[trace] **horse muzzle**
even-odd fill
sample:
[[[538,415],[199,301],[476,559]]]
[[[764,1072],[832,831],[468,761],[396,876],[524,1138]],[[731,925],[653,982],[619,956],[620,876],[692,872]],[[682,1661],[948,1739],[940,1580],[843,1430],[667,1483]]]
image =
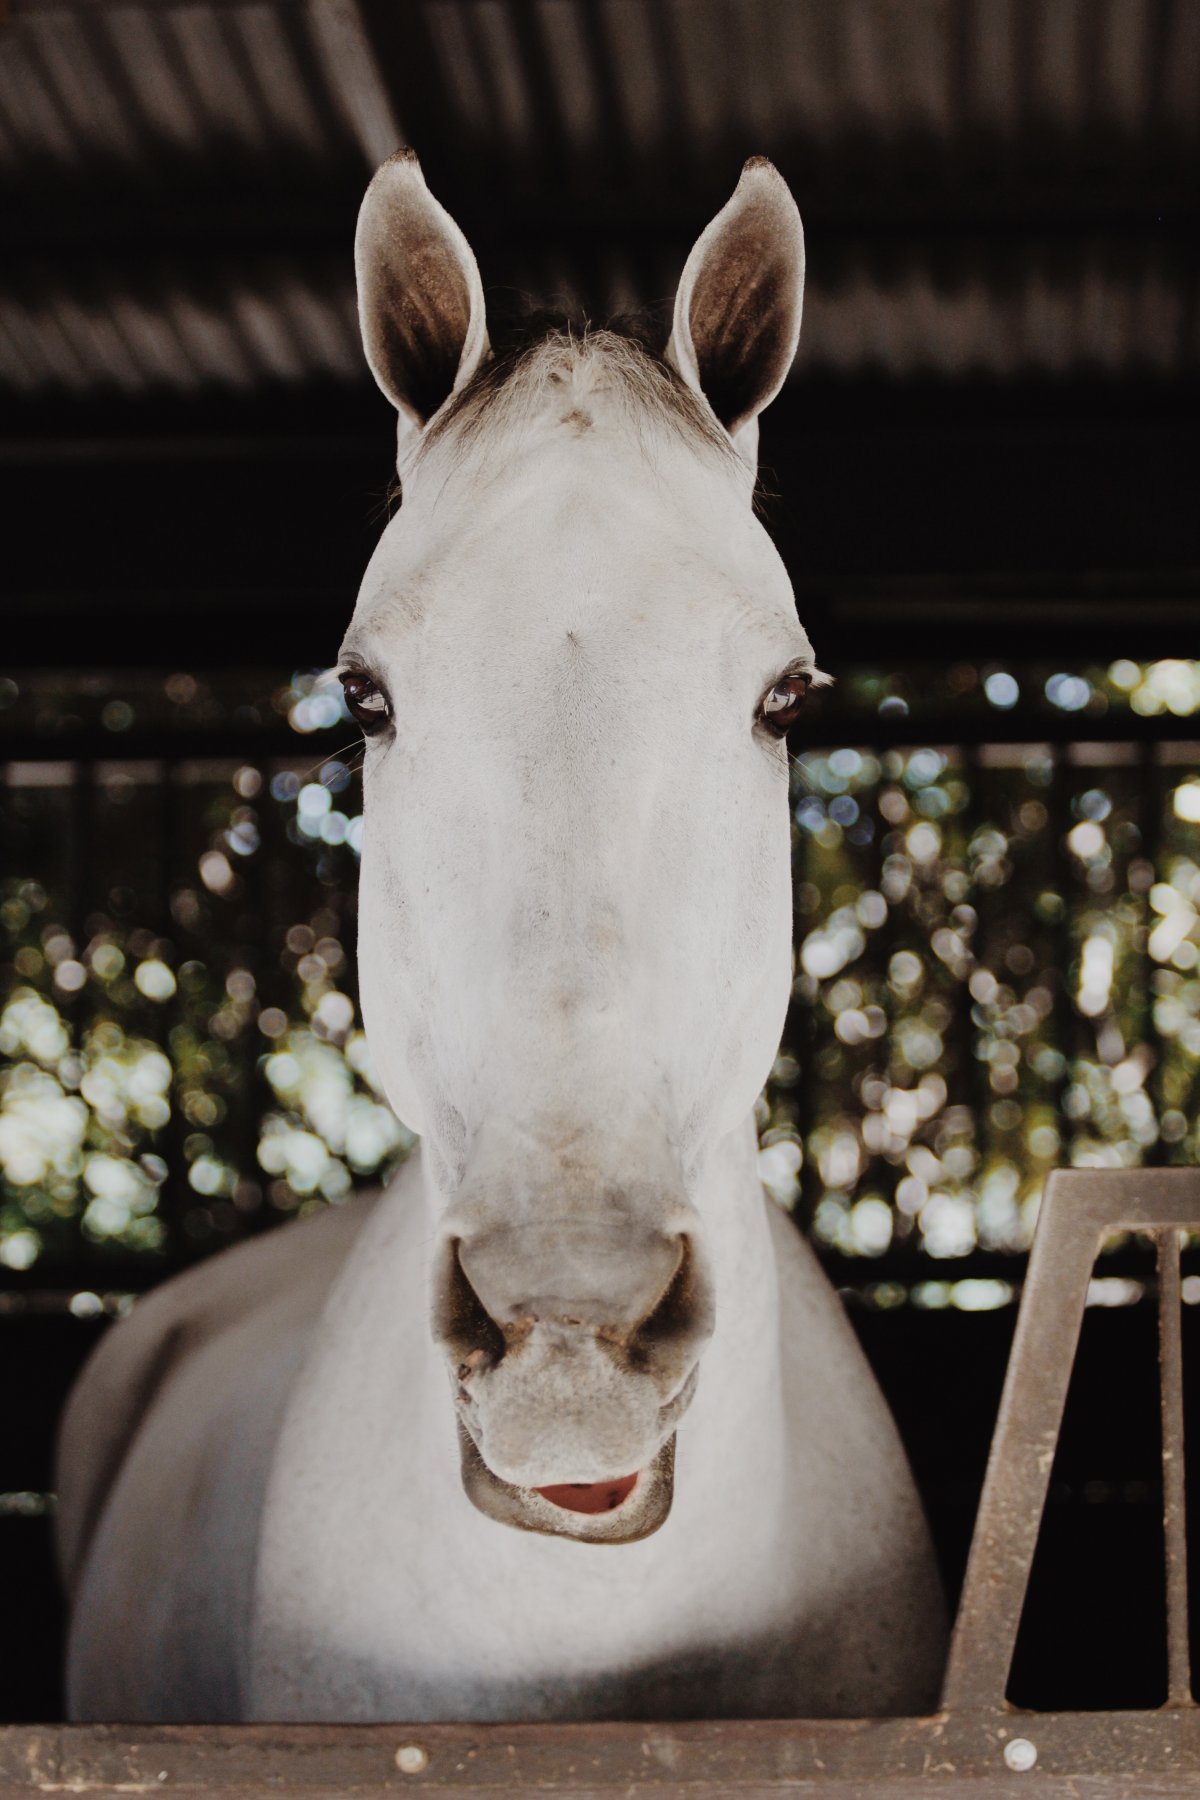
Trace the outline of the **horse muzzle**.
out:
[[[673,1496],[675,1431],[696,1389],[700,1354],[713,1326],[712,1290],[694,1232],[659,1233],[637,1246],[626,1227],[620,1247],[591,1230],[564,1247],[560,1226],[556,1258],[548,1241],[495,1234],[475,1242],[448,1237],[436,1276],[434,1332],[446,1353],[457,1412],[464,1488],[474,1504],[490,1517],[522,1529],[596,1542],[627,1542],[650,1534],[667,1519]],[[542,1275],[542,1296],[513,1288],[513,1271]],[[627,1282],[597,1282],[599,1269],[613,1274],[622,1261],[633,1273]]]

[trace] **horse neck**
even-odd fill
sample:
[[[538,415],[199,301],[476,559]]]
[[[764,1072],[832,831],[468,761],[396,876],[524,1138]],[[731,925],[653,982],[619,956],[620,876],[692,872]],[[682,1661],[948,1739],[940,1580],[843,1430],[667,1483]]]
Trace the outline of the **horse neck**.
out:
[[[776,1343],[779,1312],[778,1268],[768,1206],[758,1171],[758,1143],[752,1114],[715,1146],[696,1183],[695,1202],[700,1214],[717,1289],[718,1321],[724,1311],[729,1340],[750,1338],[759,1344]]]
[[[781,1288],[771,1210],[758,1171],[758,1142],[752,1114],[718,1144],[698,1180],[693,1198],[701,1215],[716,1289],[716,1321],[713,1337],[702,1357],[700,1383],[692,1411],[695,1422],[689,1435],[700,1458],[726,1463],[738,1438],[754,1439],[760,1452],[766,1439],[773,1438],[782,1422]],[[706,1414],[716,1427],[698,1424]]]

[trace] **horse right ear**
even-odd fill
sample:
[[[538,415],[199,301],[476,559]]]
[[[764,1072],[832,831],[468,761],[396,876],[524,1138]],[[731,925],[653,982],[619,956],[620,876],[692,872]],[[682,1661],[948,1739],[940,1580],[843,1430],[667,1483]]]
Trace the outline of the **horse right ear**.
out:
[[[360,321],[365,356],[378,385],[398,410],[400,455],[446,400],[468,382],[489,350],[483,293],[477,262],[459,227],[429,192],[415,154],[404,148],[382,165],[370,183],[359,212],[354,246]]]

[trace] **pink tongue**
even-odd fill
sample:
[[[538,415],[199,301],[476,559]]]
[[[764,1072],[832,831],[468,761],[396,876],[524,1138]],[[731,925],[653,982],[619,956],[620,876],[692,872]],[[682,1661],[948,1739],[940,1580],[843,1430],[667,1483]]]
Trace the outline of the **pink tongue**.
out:
[[[577,1513],[594,1514],[610,1511],[621,1505],[637,1483],[636,1473],[627,1477],[587,1484],[566,1483],[541,1487],[534,1490],[557,1506]]]

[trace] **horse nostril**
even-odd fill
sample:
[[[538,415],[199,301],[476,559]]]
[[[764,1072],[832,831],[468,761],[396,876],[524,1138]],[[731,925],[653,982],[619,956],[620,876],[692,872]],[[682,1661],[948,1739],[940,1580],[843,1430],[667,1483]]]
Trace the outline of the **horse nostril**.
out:
[[[714,1313],[712,1287],[696,1245],[690,1237],[684,1236],[680,1262],[664,1294],[629,1339],[627,1350],[631,1363],[669,1378],[683,1378],[713,1331]]]
[[[504,1356],[505,1340],[502,1331],[486,1310],[463,1270],[459,1253],[461,1240],[455,1239],[447,1244],[441,1279],[435,1286],[433,1313],[434,1334],[457,1359],[457,1378],[461,1384],[481,1370],[497,1363]]]
[[[585,1344],[599,1343],[627,1374],[649,1378],[663,1403],[674,1399],[688,1379],[713,1328],[713,1291],[701,1245],[685,1232],[618,1230],[619,1221],[584,1220],[572,1230],[540,1225],[457,1234],[443,1240],[434,1272],[432,1330],[453,1372],[460,1405],[489,1404],[483,1378],[513,1354],[536,1342],[538,1359],[552,1353],[556,1363],[587,1355]]]

